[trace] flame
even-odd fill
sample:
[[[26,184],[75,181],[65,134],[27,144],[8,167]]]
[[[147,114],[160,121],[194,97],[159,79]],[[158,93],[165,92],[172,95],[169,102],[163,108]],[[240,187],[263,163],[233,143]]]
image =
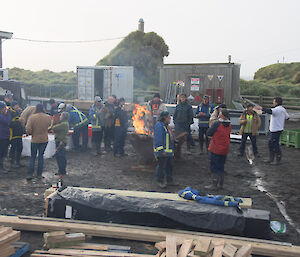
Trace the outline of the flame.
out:
[[[151,135],[152,133],[151,131],[146,124],[145,119],[146,121],[146,115],[149,115],[150,113],[146,108],[146,106],[144,105],[142,106],[138,104],[134,104],[135,107],[133,111],[133,115],[132,119],[133,121],[133,125],[137,134],[142,134]]]

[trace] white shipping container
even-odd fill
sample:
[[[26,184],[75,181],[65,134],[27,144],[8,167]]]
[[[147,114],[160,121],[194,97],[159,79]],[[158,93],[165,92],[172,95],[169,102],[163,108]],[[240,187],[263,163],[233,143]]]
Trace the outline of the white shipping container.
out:
[[[80,100],[93,100],[96,95],[100,96],[102,99],[107,100],[108,97],[113,94],[117,96],[117,98],[124,97],[127,102],[133,102],[133,67],[129,66],[77,66],[77,98]]]

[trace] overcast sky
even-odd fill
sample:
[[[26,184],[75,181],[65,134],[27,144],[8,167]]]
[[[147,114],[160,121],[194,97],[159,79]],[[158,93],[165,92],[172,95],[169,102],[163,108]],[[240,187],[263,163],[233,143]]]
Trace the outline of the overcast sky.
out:
[[[242,64],[241,73],[242,77],[250,77],[260,67],[280,61],[291,62],[300,61],[300,35],[299,31],[300,19],[300,0],[172,0],[112,0],[108,1],[96,0],[1,0],[0,30],[13,32],[15,38],[24,38],[46,40],[85,40],[115,38],[125,36],[132,31],[136,30],[139,18],[143,18],[145,22],[145,32],[154,31],[163,37],[169,46],[170,53],[169,57],[165,58],[165,63],[185,63],[226,62],[228,54],[232,54],[232,60]],[[36,70],[49,69],[55,71],[75,70],[78,65],[93,65],[115,47],[121,39],[103,42],[80,44],[37,43],[22,41],[16,39],[3,41],[3,67],[20,67],[26,69]]]

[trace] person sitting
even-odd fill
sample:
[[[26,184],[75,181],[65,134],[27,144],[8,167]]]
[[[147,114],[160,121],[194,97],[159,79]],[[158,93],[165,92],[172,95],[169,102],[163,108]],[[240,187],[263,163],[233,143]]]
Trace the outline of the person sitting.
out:
[[[28,135],[32,135],[31,144],[31,154],[29,167],[28,171],[27,180],[31,180],[33,178],[35,161],[38,154],[38,160],[37,179],[43,179],[42,175],[44,163],[44,153],[48,143],[48,130],[51,125],[51,117],[45,113],[43,105],[40,103],[36,105],[36,109],[35,114],[32,114],[29,119],[26,126],[26,132]]]
[[[249,137],[251,141],[253,150],[254,157],[258,157],[258,152],[256,140],[256,136],[259,128],[261,124],[261,119],[257,113],[253,109],[254,105],[250,103],[250,104],[247,105],[247,109],[243,111],[243,113],[240,117],[240,118],[239,122],[241,126],[240,131],[240,135],[242,135],[242,137],[239,151],[240,151],[239,155],[237,156],[241,157],[244,155],[247,139]]]
[[[66,155],[66,146],[68,141],[69,123],[68,124],[69,117],[69,113],[63,111],[60,115],[60,119],[59,123],[51,127],[55,134],[55,138],[56,148],[55,156],[58,166],[58,173],[55,174],[57,175],[66,175],[66,168],[67,164]]]

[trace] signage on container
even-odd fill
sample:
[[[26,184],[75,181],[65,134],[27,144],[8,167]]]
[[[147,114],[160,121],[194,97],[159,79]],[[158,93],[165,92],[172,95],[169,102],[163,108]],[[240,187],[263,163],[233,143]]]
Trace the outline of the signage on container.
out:
[[[208,79],[211,81],[213,79],[214,75],[207,75]]]
[[[200,78],[191,78],[191,91],[199,91],[200,89]]]
[[[219,75],[217,76],[219,81],[223,81],[222,80],[224,76],[223,75]]]

